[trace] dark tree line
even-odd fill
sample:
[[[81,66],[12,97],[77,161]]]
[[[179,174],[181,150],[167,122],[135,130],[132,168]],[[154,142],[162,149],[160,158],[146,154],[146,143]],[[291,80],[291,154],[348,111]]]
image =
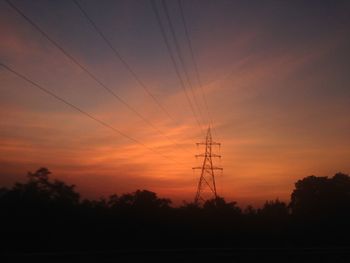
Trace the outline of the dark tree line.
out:
[[[350,227],[350,176],[338,172],[332,177],[322,177],[310,176],[296,182],[289,204],[277,200],[267,201],[260,210],[249,206],[242,210],[235,202],[229,202],[220,197],[205,202],[202,207],[191,203],[185,203],[179,207],[172,207],[170,199],[158,197],[156,193],[145,190],[102,198],[98,200],[82,200],[74,185],[69,185],[59,180],[52,180],[48,169],[42,168],[33,173],[28,173],[26,183],[15,183],[12,188],[0,188],[0,233],[3,250],[61,250],[134,248],[171,247],[277,247],[342,246],[350,245]]]

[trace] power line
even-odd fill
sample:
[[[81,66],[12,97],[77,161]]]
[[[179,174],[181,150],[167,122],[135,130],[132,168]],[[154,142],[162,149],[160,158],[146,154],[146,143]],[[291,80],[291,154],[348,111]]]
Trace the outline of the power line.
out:
[[[29,23],[37,30],[51,43],[57,48],[69,59],[87,74],[100,86],[106,90],[115,98],[141,119],[142,120],[160,134],[165,137],[174,144],[181,147],[180,145],[176,143],[165,134],[148,120],[134,108],[130,105],[113,91],[113,90],[108,87],[101,81],[92,73],[78,61],[53,39],[33,21],[27,16],[9,0],[5,0],[13,9]]]
[[[178,2],[180,9],[181,19],[183,23],[185,30],[185,34],[186,38],[189,48],[191,56],[193,62],[197,80],[199,85],[201,89],[202,97],[206,108],[209,115],[209,112],[207,102],[202,86],[201,78],[200,77],[198,68],[194,54],[192,43],[190,38],[186,21],[184,14],[181,0],[178,0]]]
[[[96,31],[114,53],[116,57],[120,60],[125,67],[133,77],[136,81],[139,84],[158,106],[171,120],[175,121],[175,120],[164,107],[155,96],[151,93],[149,89],[136,73],[127,61],[125,60],[117,49],[109,40],[104,34],[101,29],[100,29],[89,15],[86,10],[82,7],[78,0],[72,0],[81,12],[83,15],[89,22]]]
[[[70,102],[59,96],[32,80],[15,70],[8,66],[2,63],[0,63],[0,67],[1,66],[18,77],[24,80],[29,83],[33,86],[39,89],[57,100],[65,104],[70,107],[89,118],[95,121],[101,125],[113,131],[126,138],[156,154],[162,156],[163,158],[177,162],[168,156],[166,156],[136,139],[124,133],[105,122],[97,118]]]
[[[198,65],[196,61],[193,49],[193,47],[191,39],[189,35],[189,32],[186,20],[183,9],[182,0],[178,0],[179,10],[180,8],[181,19],[183,23],[185,31],[185,34],[189,48],[194,67],[198,84],[200,88],[205,107],[208,115],[209,122],[214,130],[215,132],[216,130],[214,126],[213,128],[213,123],[211,113],[210,113],[205,93],[203,87],[198,68]]]
[[[170,45],[168,38],[167,38],[164,26],[162,23],[156,4],[154,0],[150,0],[151,2],[152,8],[154,13],[162,35],[164,41],[168,52],[175,70],[177,76],[180,81],[180,83],[185,95],[191,110],[194,118],[200,129],[203,132],[202,126],[201,125],[196,114],[192,103],[189,96],[185,85],[180,72]]]
[[[171,34],[173,38],[176,50],[182,67],[188,84],[190,88],[191,93],[193,97],[193,99],[198,110],[199,114],[202,118],[203,120],[203,116],[201,110],[201,109],[196,98],[196,95],[185,64],[182,54],[181,48],[177,39],[174,27],[170,17],[168,7],[165,0],[161,0],[162,5],[168,22]]]
[[[146,85],[136,73],[132,68],[130,65],[123,57],[117,49],[105,35],[102,31],[97,25],[87,12],[81,5],[78,0],[72,0],[73,2],[88,21],[101,38],[103,39],[109,48],[113,51],[114,55],[118,58],[133,77],[140,86],[145,90],[146,94],[148,94],[158,106],[167,116],[169,118],[173,121],[175,121],[175,120],[164,107],[159,101],[150,91]],[[190,151],[188,151],[160,130],[154,126],[152,124],[152,127],[170,141],[177,146],[181,147],[188,152]]]

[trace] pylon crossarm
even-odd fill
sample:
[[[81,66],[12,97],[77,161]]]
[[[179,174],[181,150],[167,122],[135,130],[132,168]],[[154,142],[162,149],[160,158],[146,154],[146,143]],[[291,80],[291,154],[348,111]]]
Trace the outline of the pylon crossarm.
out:
[[[201,143],[196,143],[196,145],[221,145],[221,143],[213,142],[199,142]]]
[[[221,155],[213,154],[204,154],[206,153],[202,154],[195,155],[196,158],[201,157],[216,157],[221,158]]]

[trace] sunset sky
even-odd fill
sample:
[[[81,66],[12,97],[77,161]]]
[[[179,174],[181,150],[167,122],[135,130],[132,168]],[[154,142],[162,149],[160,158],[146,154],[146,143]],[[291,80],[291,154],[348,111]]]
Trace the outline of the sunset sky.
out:
[[[141,145],[97,123],[52,97],[0,66],[0,185],[10,185],[16,181],[25,180],[25,173],[43,166],[52,170],[54,177],[77,185],[77,189],[84,197],[95,198],[147,188],[178,203],[193,200],[200,175],[191,168],[201,164],[194,156],[204,150],[194,144],[204,140],[204,135],[195,120],[188,101],[176,73],[150,1],[93,1],[79,0],[80,4],[171,117],[167,116],[138,83],[71,0],[57,1],[10,1],[82,65],[146,119],[148,124],[99,85],[22,17],[5,0],[0,0],[0,62],[8,66],[62,98],[146,146]],[[339,171],[350,174],[350,1],[199,1],[184,0],[182,5],[194,54],[213,124],[213,140],[223,143],[221,149],[215,148],[223,157],[214,164],[224,167],[223,173],[217,173],[218,194],[243,205],[250,204],[259,205],[266,200],[278,198],[288,202],[295,181],[309,175],[330,176]],[[188,74],[193,85],[194,96],[186,87],[204,130],[208,125],[208,116],[182,21],[178,1],[166,1]],[[163,22],[172,50],[176,51],[162,3],[156,0],[157,9]],[[184,80],[185,75],[177,56],[176,58]]]

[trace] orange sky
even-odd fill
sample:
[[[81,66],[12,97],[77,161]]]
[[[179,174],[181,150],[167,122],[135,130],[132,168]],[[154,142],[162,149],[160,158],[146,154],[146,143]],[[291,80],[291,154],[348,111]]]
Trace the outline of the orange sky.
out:
[[[87,75],[68,60],[53,46],[4,2],[0,3],[0,60],[74,104],[173,160],[168,160],[90,120],[0,67],[0,183],[7,185],[22,179],[27,171],[33,171],[42,166],[48,167],[56,177],[77,185],[84,197],[97,197],[143,189],[149,189],[172,199],[177,203],[194,198],[199,174],[192,171],[191,167],[200,165],[193,155],[201,152],[194,144],[205,138],[194,121],[190,108],[174,71],[149,4],[130,1],[116,3],[112,6],[91,2],[84,4],[133,68],[174,119],[169,119],[135,81],[79,13],[69,2],[58,4],[42,1],[35,4],[17,1],[18,6],[109,87],[125,100],[171,140],[159,134],[90,79]],[[259,205],[266,200],[278,198],[288,201],[295,181],[310,174],[330,176],[339,171],[350,173],[350,120],[349,36],[347,12],[349,5],[340,1],[329,10],[321,5],[315,11],[309,6],[272,4],[247,6],[243,2],[234,4],[226,1],[204,2],[188,1],[185,5],[185,13],[189,18],[189,28],[214,127],[213,139],[221,142],[222,160],[216,164],[224,168],[224,173],[217,176],[218,192],[228,200],[235,200],[244,205],[249,204]],[[181,26],[175,3],[171,13],[190,74],[195,84],[194,72]],[[201,111],[206,113],[200,90],[197,84],[194,91]],[[205,124],[208,119],[205,115],[201,120]],[[107,14],[101,17],[101,12],[107,10]]]

